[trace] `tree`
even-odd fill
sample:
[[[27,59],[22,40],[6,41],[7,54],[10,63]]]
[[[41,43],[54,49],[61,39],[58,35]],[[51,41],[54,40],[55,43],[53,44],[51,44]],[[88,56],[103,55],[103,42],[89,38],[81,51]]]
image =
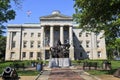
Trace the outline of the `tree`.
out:
[[[106,45],[108,59],[113,59],[115,57],[113,56],[120,57],[120,38],[118,38],[113,42],[108,41],[111,43],[106,42],[108,43],[106,44],[107,46]]]
[[[120,38],[117,38],[115,42],[115,47],[117,54],[117,56],[120,56]]]
[[[6,37],[2,36],[0,36],[0,59],[3,59],[5,56],[6,42]]]
[[[120,35],[120,0],[75,0],[75,4],[74,7],[76,12],[73,16],[75,21],[78,23],[79,23],[81,29],[82,28],[84,30],[88,30],[96,32],[98,32],[102,30],[106,31],[105,32],[105,37],[106,35],[107,39],[115,41],[116,37],[119,37]]]
[[[6,29],[6,26],[3,25],[3,23],[6,23],[10,20],[14,19],[16,14],[15,15],[15,11],[14,11],[11,6],[11,2],[14,1],[16,5],[20,5],[20,0],[0,0],[0,36],[4,33],[4,29]]]
[[[3,25],[3,23],[6,23],[10,20],[14,19],[16,14],[15,15],[15,11],[12,9],[11,4],[12,1],[16,3],[15,4],[19,6],[20,5],[20,1],[22,0],[0,0],[0,59],[3,59],[5,55],[6,43],[6,37],[3,36],[3,34],[4,32],[5,34],[4,29],[6,29],[6,26]]]

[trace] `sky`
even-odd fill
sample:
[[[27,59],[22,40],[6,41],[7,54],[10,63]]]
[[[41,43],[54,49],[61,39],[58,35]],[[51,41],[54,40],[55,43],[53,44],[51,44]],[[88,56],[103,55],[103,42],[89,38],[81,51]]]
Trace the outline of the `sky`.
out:
[[[8,24],[17,24],[32,23],[40,23],[39,17],[40,18],[42,16],[49,15],[53,12],[51,11],[58,10],[62,13],[60,14],[62,14],[70,16],[72,16],[74,12],[75,12],[73,7],[74,5],[74,0],[22,0],[21,7],[21,8],[16,7],[15,4],[12,4],[13,9],[16,11],[16,15],[15,19],[8,22]],[[30,13],[30,16],[28,16],[27,12],[30,11],[31,15]]]

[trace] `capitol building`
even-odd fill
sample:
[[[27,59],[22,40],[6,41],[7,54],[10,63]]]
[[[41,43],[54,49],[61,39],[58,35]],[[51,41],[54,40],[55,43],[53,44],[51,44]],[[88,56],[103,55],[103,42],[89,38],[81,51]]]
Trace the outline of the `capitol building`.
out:
[[[73,18],[71,16],[67,16],[60,13],[60,11],[53,11],[50,15],[42,16],[40,18],[40,23],[30,24],[8,24],[7,40],[6,49],[6,53],[5,60],[38,60],[36,59],[48,60],[50,57],[50,48],[55,46],[58,40],[60,40],[61,44],[69,43],[70,44],[69,53],[69,57],[71,60],[90,59],[106,59],[106,51],[105,38],[103,37],[104,31],[99,32],[101,33],[95,34],[94,32],[82,31],[82,29],[78,28],[78,26],[73,22]]]

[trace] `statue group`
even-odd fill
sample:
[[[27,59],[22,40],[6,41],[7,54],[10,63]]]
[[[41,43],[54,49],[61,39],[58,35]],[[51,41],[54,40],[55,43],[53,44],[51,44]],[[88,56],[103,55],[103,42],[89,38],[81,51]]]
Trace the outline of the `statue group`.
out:
[[[51,57],[49,61],[49,66],[50,68],[57,67],[69,67],[71,64],[69,57],[69,49],[70,45],[67,41],[65,44],[61,44],[60,40],[58,40],[55,46],[50,48],[50,55]]]
[[[67,41],[65,44],[61,44],[60,40],[58,40],[56,45],[55,46],[50,48],[50,54],[52,58],[69,58],[69,49],[70,45]]]

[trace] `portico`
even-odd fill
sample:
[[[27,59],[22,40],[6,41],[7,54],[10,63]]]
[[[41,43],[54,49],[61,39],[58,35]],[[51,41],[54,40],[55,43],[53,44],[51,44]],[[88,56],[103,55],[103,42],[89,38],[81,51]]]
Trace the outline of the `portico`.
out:
[[[41,29],[42,29],[41,37],[42,36],[41,38],[42,44],[41,44],[43,51],[41,52],[45,52],[41,55],[45,55],[43,56],[47,55],[46,57],[41,57],[45,59],[48,58],[47,57],[48,56],[49,56],[49,53],[45,53],[47,49],[48,51],[50,49],[50,47],[54,47],[57,43],[58,40],[62,41],[61,42],[61,44],[68,43],[68,41],[70,45],[70,49],[73,49],[69,51],[74,51],[73,48],[74,50],[73,45],[73,38],[72,33],[73,35],[72,28],[74,28],[70,25],[42,25]],[[73,52],[69,52],[72,54],[68,56],[72,59],[73,57],[74,59],[74,52],[72,53]]]

